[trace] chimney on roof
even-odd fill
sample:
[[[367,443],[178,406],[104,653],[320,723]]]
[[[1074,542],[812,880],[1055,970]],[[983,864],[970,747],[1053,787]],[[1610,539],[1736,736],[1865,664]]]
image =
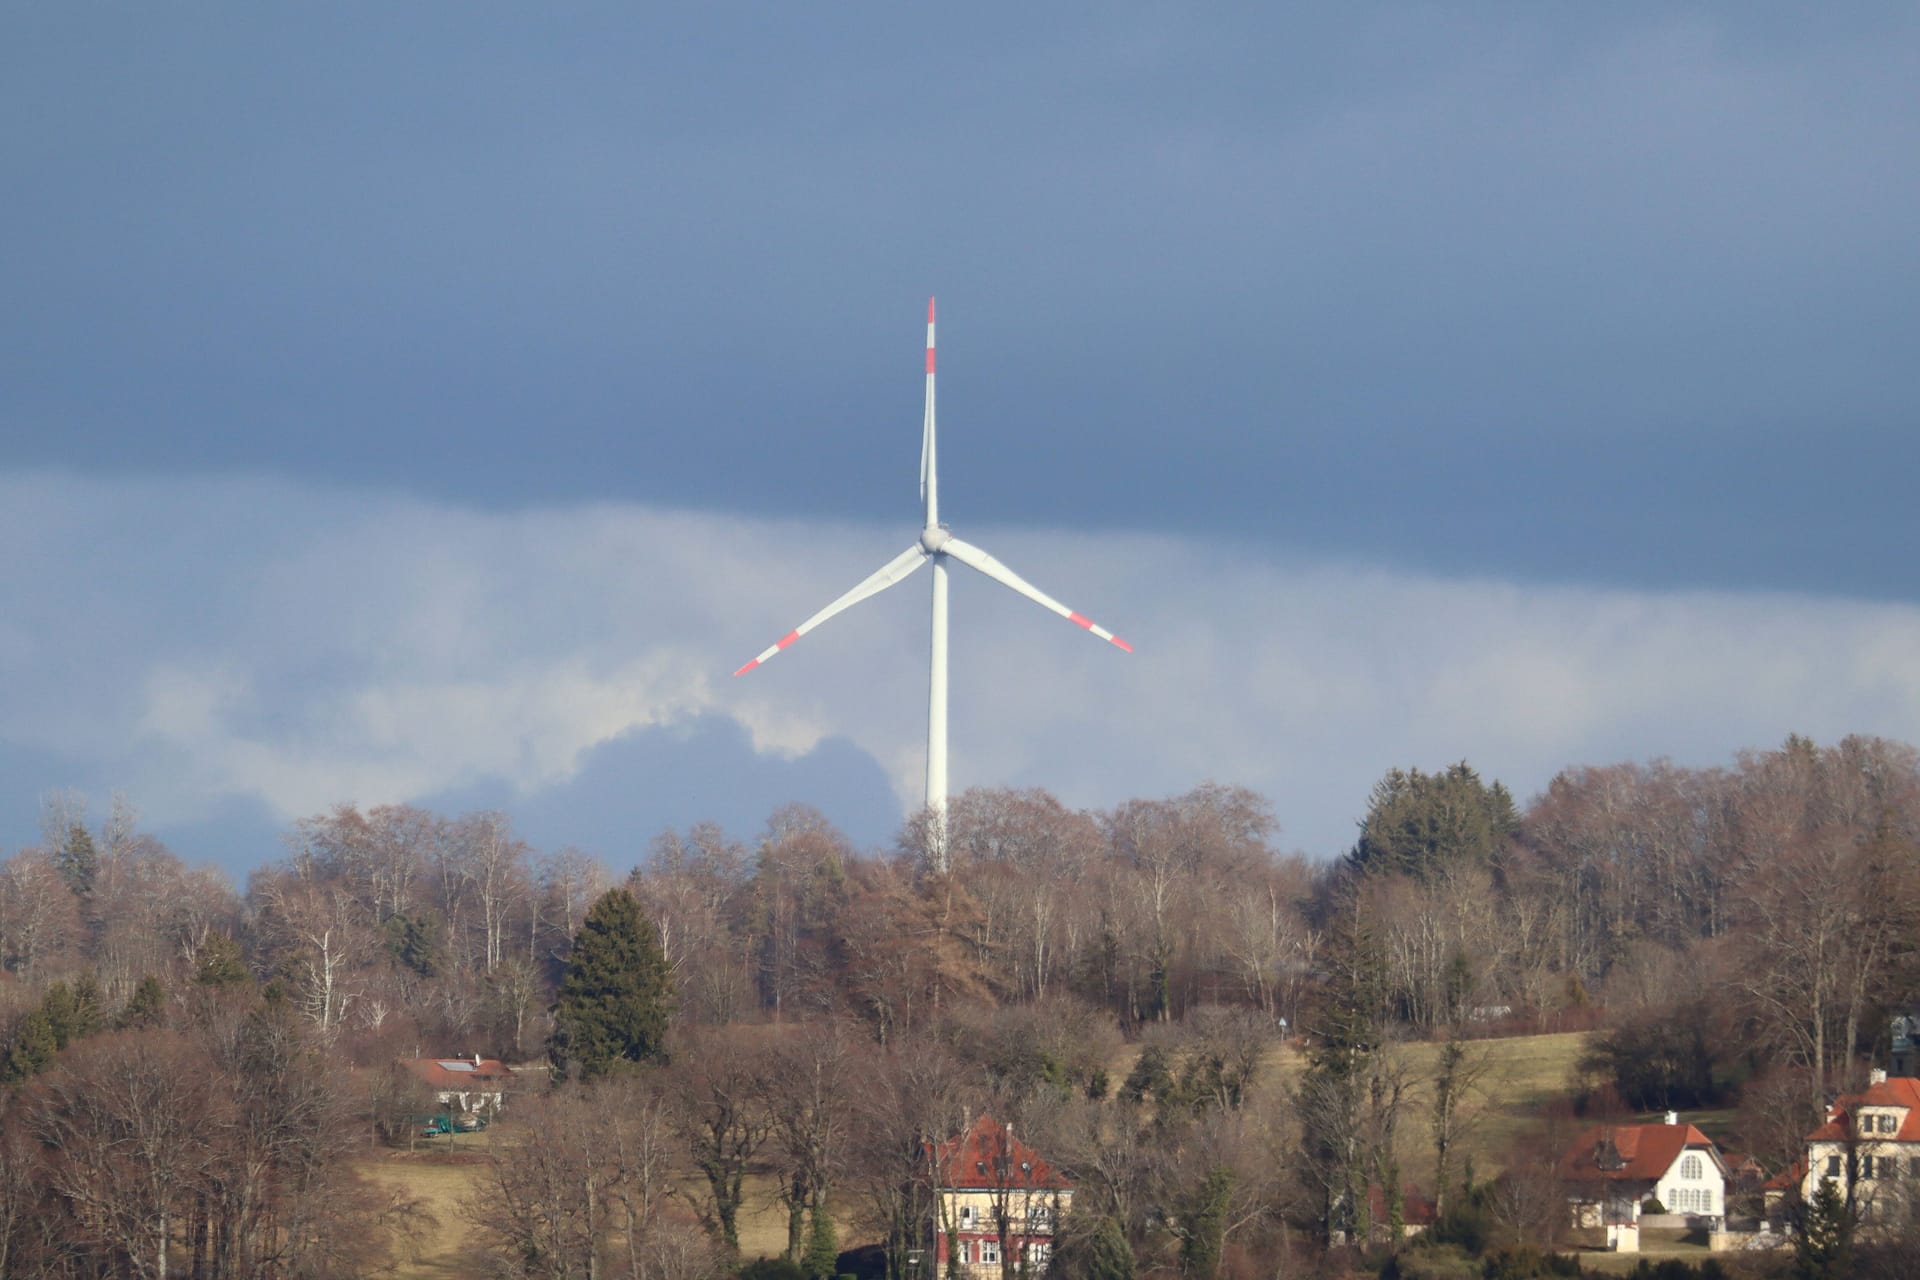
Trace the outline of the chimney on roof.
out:
[[[1887,1072],[1885,1069],[1875,1068],[1870,1070],[1869,1079],[1869,1085],[1872,1086],[1884,1084],[1887,1080]]]
[[[482,1064],[482,1056],[477,1052],[473,1054],[473,1061],[476,1068]]]
[[[1670,1126],[1678,1124],[1678,1116],[1676,1111],[1669,1110],[1665,1114],[1663,1123]]]

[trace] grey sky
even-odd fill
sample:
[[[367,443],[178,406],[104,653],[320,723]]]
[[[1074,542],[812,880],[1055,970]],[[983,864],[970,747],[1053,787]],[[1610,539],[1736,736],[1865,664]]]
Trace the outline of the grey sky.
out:
[[[593,504],[803,522],[872,522],[883,557],[913,520],[921,306],[941,295],[944,505],[958,526],[1115,531],[1274,566],[1306,564],[1521,589],[1789,593],[1768,599],[1917,601],[1911,485],[1920,457],[1913,359],[1920,320],[1920,16],[1908,5],[1606,5],[1602,6],[975,6],[960,15],[885,6],[518,9],[504,6],[8,6],[0,12],[0,471],[29,486],[87,477],[183,501],[212,475],[252,474],[227,527],[159,514],[140,540],[63,539],[60,516],[16,530],[15,572],[62,590],[20,596],[11,625],[48,664],[19,674],[51,698],[106,698],[83,662],[125,663],[146,637],[83,657],[46,641],[69,621],[28,611],[64,605],[83,617],[140,565],[253,617],[233,544],[279,537],[289,490],[331,531],[411,495],[468,520]],[[118,765],[14,725],[6,814],[76,774],[110,786]],[[687,639],[725,671],[790,623],[782,601],[743,613],[744,634]],[[1329,712],[1321,730],[1355,738],[1350,820],[1366,781],[1412,749]],[[815,544],[800,535],[780,552],[796,583],[839,588]],[[1613,748],[1640,755],[1684,749],[1652,719]],[[337,635],[310,655],[315,688],[353,664]],[[664,571],[637,548],[628,571],[653,588]],[[717,709],[704,739],[725,756],[727,707]],[[189,609],[159,626],[210,627],[224,619]],[[1747,746],[1729,724],[1699,751]],[[1182,785],[1171,753],[1153,780]]]

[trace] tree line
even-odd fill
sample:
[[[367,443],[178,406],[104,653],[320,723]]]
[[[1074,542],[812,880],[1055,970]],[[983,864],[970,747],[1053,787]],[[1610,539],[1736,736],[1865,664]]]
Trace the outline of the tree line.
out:
[[[821,1259],[834,1223],[856,1221],[898,1263],[928,1194],[913,1145],[988,1107],[1052,1141],[1089,1190],[1084,1218],[1145,1260],[1211,1274],[1224,1253],[1278,1249],[1285,1238],[1364,1239],[1399,1214],[1406,1182],[1465,1205],[1493,1194],[1458,1159],[1477,1087],[1472,1037],[1519,1029],[1596,1028],[1583,1089],[1599,1105],[1687,1105],[1740,1097],[1747,1144],[1772,1165],[1788,1156],[1827,1096],[1885,1058],[1888,1017],[1912,1002],[1920,846],[1920,758],[1905,744],[1855,737],[1824,747],[1796,737],[1713,770],[1656,763],[1570,768],[1524,805],[1467,766],[1389,772],[1368,798],[1351,852],[1327,864],[1284,852],[1271,805],[1250,790],[1207,784],[1180,796],[1075,811],[1041,790],[974,789],[951,802],[947,875],[929,872],[924,815],[905,824],[894,849],[858,850],[813,809],[787,806],[750,842],[710,825],[659,834],[624,875],[579,850],[535,851],[496,813],[444,816],[409,806],[341,807],[294,824],[283,856],[254,872],[243,893],[145,836],[124,803],[94,822],[77,796],[53,797],[40,843],[0,861],[0,1054],[8,1170],[34,1170],[16,1200],[0,1185],[0,1245],[67,1260],[55,1274],[351,1274],[369,1243],[416,1230],[418,1206],[349,1196],[344,1134],[403,1133],[416,1100],[388,1068],[399,1057],[476,1053],[550,1065],[555,1089],[503,1178],[540,1175],[586,1189],[573,1227],[534,1213],[495,1256],[599,1256],[616,1240],[630,1268],[672,1253],[693,1273],[728,1264],[749,1175],[771,1177],[789,1224],[787,1255]],[[112,1179],[48,1166],[147,1107],[126,1098],[121,1119],[89,1099],[120,1077],[189,1080],[198,1091],[161,1109],[192,1117],[190,1171],[140,1188],[147,1211],[108,1210],[79,1191]],[[591,972],[593,913],[623,900],[655,963],[638,994]],[[567,1012],[596,991],[652,1021],[630,1042]],[[1308,1070],[1285,1088],[1257,1068],[1282,1035],[1307,1049]],[[1399,1045],[1437,1040],[1443,1065],[1411,1079]],[[1428,1127],[1419,1170],[1397,1168],[1411,1124]],[[1127,1040],[1143,1046],[1125,1079],[1108,1078]],[[498,1203],[555,1203],[499,1183]],[[336,1231],[340,1214],[381,1226]]]

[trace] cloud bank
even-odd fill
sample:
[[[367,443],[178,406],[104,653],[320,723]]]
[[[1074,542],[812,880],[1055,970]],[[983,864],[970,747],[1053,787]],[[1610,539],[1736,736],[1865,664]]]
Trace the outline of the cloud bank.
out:
[[[1,587],[9,606],[0,620],[0,843],[30,841],[37,795],[82,780],[125,789],[163,837],[240,806],[280,824],[334,805],[497,795],[506,809],[567,809],[583,843],[628,856],[709,772],[711,815],[746,835],[766,813],[731,812],[726,772],[758,760],[816,762],[809,786],[875,761],[901,811],[918,803],[924,743],[927,581],[923,574],[836,619],[747,678],[731,670],[908,543],[911,516],[886,526],[744,519],[612,503],[490,513],[398,495],[306,487],[263,478],[104,480],[48,473],[0,475]],[[1176,792],[1207,779],[1251,785],[1272,799],[1287,843],[1324,856],[1345,848],[1371,783],[1389,766],[1469,760],[1526,797],[1565,765],[1657,756],[1706,765],[1799,731],[1825,740],[1854,732],[1920,740],[1920,607],[1785,594],[1667,593],[1445,578],[1167,536],[1085,536],[1022,528],[960,526],[960,532],[1137,646],[1130,658],[956,565],[953,596],[953,784],[1043,786],[1080,806]],[[712,768],[611,779],[620,746],[648,733],[704,742]],[[871,815],[848,824],[867,843],[890,834]]]

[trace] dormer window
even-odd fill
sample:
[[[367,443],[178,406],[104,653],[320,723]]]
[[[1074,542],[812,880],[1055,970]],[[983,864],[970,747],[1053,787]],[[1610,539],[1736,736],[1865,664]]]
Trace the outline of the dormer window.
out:
[[[1878,1131],[1882,1134],[1894,1134],[1898,1129],[1897,1118],[1891,1114],[1883,1114],[1878,1117]]]

